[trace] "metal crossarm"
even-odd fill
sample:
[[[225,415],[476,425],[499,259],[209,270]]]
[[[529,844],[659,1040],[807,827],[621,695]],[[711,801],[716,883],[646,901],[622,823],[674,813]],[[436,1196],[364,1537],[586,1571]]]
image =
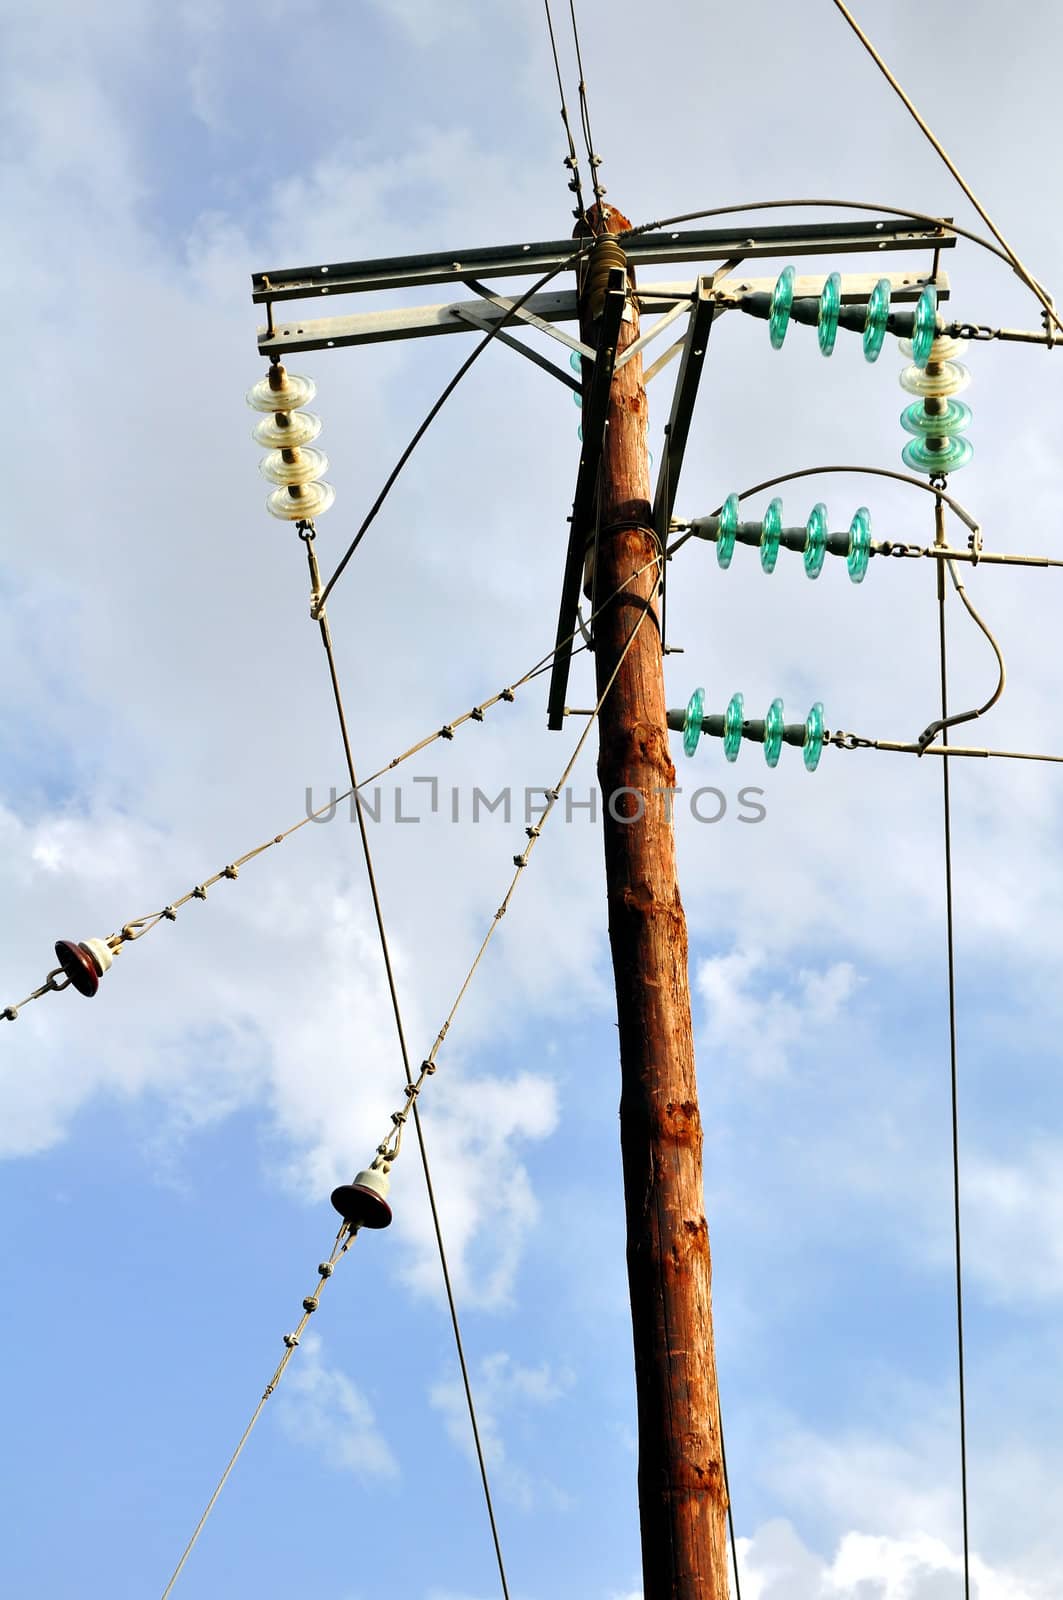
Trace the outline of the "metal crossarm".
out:
[[[889,218],[877,221],[866,219],[834,222],[635,234],[623,237],[624,251],[632,266],[737,257],[848,253],[872,250],[937,249],[954,247],[956,236],[915,218]],[[572,240],[555,240],[404,257],[270,270],[252,275],[252,300],[257,303],[384,290],[461,281],[471,277],[536,275],[561,266],[572,255]]]

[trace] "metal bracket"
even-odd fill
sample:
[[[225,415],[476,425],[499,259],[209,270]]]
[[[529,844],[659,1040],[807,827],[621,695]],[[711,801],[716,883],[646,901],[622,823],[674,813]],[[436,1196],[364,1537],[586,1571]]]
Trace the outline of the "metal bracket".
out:
[[[514,350],[553,376],[578,394],[581,390],[581,384],[572,374],[557,366],[547,358],[522,343],[504,330],[498,329],[494,334],[494,339]],[[497,328],[497,318],[491,318],[468,305],[457,305],[452,308],[454,315],[470,325],[487,332]]]
[[[662,315],[654,325],[627,348],[617,363],[616,370],[620,370],[625,364],[644,349],[681,315],[690,307],[681,300]]]
[[[494,294],[474,279],[464,279],[465,284],[484,299],[504,312],[512,312],[514,318],[535,328],[563,344],[573,352],[579,353],[591,361],[595,360],[595,350],[539,317],[526,306],[513,312],[514,300],[505,296]]]
[[[583,421],[583,447],[577,476],[563,578],[554,656],[548,698],[548,727],[555,732],[563,726],[565,704],[587,537],[594,509],[617,347],[627,295],[622,269],[612,270],[599,325],[599,339]],[[614,275],[619,281],[619,287],[612,286]]]
[[[667,540],[695,402],[716,305],[708,280],[702,279],[698,285],[683,350],[682,362],[676,383],[666,435],[666,444],[658,474],[653,507],[653,525],[663,548]]]

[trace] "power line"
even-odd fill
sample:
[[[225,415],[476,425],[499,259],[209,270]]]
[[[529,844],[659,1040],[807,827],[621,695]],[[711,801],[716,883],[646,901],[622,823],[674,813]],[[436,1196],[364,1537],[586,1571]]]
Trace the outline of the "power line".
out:
[[[323,604],[316,604],[321,589],[312,544],[314,533],[312,524],[299,532],[306,546],[315,612],[325,652],[348,772],[352,786],[359,833],[407,1086],[411,1089],[414,1081],[381,903],[365,820],[327,614]],[[412,1100],[416,1133],[452,1327],[503,1596],[510,1599],[501,1544],[484,1453],[432,1177],[427,1147],[416,1102]]]
[[[303,1316],[295,1330],[284,1336],[285,1351],[264,1391],[198,1522],[160,1599],[167,1600],[197,1542],[214,1507],[268,1400],[274,1392],[284,1373],[310,1317],[317,1306],[323,1287],[332,1275],[335,1265],[349,1247],[350,1241],[345,1224],[337,1235],[331,1254],[318,1268],[318,1285],[303,1301]]]
[[[165,921],[175,921],[177,912],[193,900],[206,901],[210,888],[222,881],[235,881],[244,865],[278,845],[326,812],[332,813],[339,802],[355,795],[353,787],[340,795],[331,794],[328,803],[306,814],[295,823],[241,855],[160,910],[124,922],[119,932],[106,941],[115,952],[124,944],[136,941]],[[439,740],[452,740],[455,731],[467,722],[482,723],[487,710],[500,703],[512,702],[518,689],[549,671],[556,653],[575,637],[575,629],[569,638],[546,653],[535,665],[502,689],[419,740],[357,784],[356,789],[362,790]],[[39,987],[22,1000],[0,1011],[0,1020],[14,1021],[25,1005],[49,992],[60,992],[69,986],[69,979],[61,977],[62,968],[56,968]],[[592,614],[591,621],[615,598],[614,593]],[[638,576],[656,561],[656,557],[632,576]],[[575,646],[573,654],[581,653],[586,646]]]
[[[907,109],[956,182],[1004,250],[1016,273],[1034,293],[1042,304],[1046,316],[1063,332],[1063,322],[1056,312],[1050,296],[1032,276],[983,207],[945,150],[885,62],[842,0],[833,0],[835,7],[839,11]]]
[[[961,1488],[963,1533],[964,1600],[970,1600],[970,1581],[963,1311],[960,1188],[956,999],[950,781],[949,760],[946,752],[942,760],[945,889],[947,949],[953,1196],[960,1444]],[[939,628],[941,702],[941,739],[943,747],[948,745],[948,700],[944,572],[939,565],[937,576]]]
[[[569,120],[568,110],[564,90],[549,0],[544,0],[545,11],[554,66],[560,100],[560,112],[567,139],[569,154],[563,161],[570,173],[569,187],[576,196],[578,209],[575,214],[580,222],[586,222],[586,209],[583,197],[578,158]]]
[[[417,1101],[427,1079],[437,1071],[436,1057],[499,924],[512,899],[522,871],[578,759],[605,700],[646,616],[650,614],[650,602],[644,604],[614,669],[597,702],[558,781],[548,795],[548,803],[535,827],[527,829],[528,843],[521,855],[513,858],[517,868],[432,1047],[416,1079],[411,1079],[408,1066],[405,1104],[391,1116],[391,1130],[377,1150],[389,1166],[400,1154],[404,1126],[412,1111],[420,1140],[421,1134]],[[313,1312],[317,1310],[321,1290],[359,1230],[346,1222],[338,1233],[330,1257],[318,1266],[319,1284],[303,1301],[303,1317],[293,1332],[284,1336],[285,1352],[264,1391],[160,1599],[167,1600],[270,1396],[275,1392]],[[632,582],[639,574],[634,572],[626,582]],[[659,557],[647,565],[660,564]]]
[[[875,202],[832,198],[791,197],[699,209],[669,216],[633,226],[616,235],[618,239],[639,235],[687,222],[718,216],[732,215],[748,211],[799,208],[803,207],[865,210],[927,223],[965,238],[993,254],[1013,268],[1016,261],[1011,253],[950,219],[932,215],[915,209],[904,209]],[[1028,285],[1042,302],[1043,291],[1031,280]]]
[[[605,192],[600,183],[598,172],[601,162],[601,156],[595,151],[590,122],[589,107],[575,7],[575,0],[569,0],[570,17],[579,75],[579,84],[578,88],[581,119],[596,205],[598,209],[599,227],[602,221],[601,214],[602,200]]]

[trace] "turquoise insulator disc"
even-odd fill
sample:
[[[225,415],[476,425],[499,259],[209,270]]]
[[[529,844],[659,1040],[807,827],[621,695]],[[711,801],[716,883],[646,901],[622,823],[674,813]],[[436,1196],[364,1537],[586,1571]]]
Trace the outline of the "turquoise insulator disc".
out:
[[[937,292],[934,285],[928,284],[924,289],[917,304],[911,344],[912,353],[915,365],[921,368],[925,368],[929,360],[937,328]]]
[[[806,735],[803,750],[803,758],[806,769],[810,772],[814,772],[818,766],[823,747],[824,733],[824,721],[823,706],[821,702],[815,702],[809,711],[805,726]]]
[[[770,574],[774,571],[779,551],[782,522],[782,500],[777,497],[771,501],[763,518],[760,546],[761,565],[764,572]]]
[[[861,583],[866,575],[869,563],[871,542],[871,526],[869,510],[865,507],[859,507],[853,517],[850,528],[850,541],[847,559],[847,569],[852,582]]]
[[[828,358],[832,353],[835,345],[839,321],[841,279],[839,272],[832,272],[826,280],[820,298],[817,328],[818,343],[822,354]]]
[[[768,766],[774,768],[778,763],[783,741],[785,723],[783,701],[776,697],[769,708],[765,721],[764,744],[764,754]]]
[[[902,460],[911,470],[935,475],[957,470],[969,463],[973,456],[973,447],[968,439],[961,437],[950,438],[943,449],[931,450],[924,438],[912,438],[902,451]]]
[[[578,351],[572,351],[570,355],[570,366],[577,376],[582,376],[583,355]]]
[[[694,690],[687,705],[683,731],[683,748],[688,757],[694,755],[701,735],[704,712],[704,701],[705,691],[701,686]]]
[[[581,391],[579,392],[574,390],[569,392],[571,392],[574,404],[581,408],[583,403]]]
[[[932,415],[927,412],[922,401],[913,402],[900,415],[901,426],[909,433],[923,437],[948,437],[966,430],[970,423],[972,415],[970,407],[966,403],[949,398],[943,413]]]
[[[733,557],[739,510],[739,500],[737,495],[732,493],[726,498],[720,513],[716,546],[717,561],[721,569],[727,569]]]
[[[890,307],[890,284],[888,279],[882,278],[876,284],[869,299],[863,335],[863,349],[865,357],[870,363],[876,361],[883,347]]]
[[[744,718],[744,702],[742,693],[735,693],[731,698],[726,709],[724,727],[724,752],[727,760],[732,763],[737,759],[742,739],[742,726]]]
[[[825,557],[828,528],[827,510],[824,503],[820,502],[813,507],[806,524],[806,542],[803,559],[807,576],[812,579],[817,578],[822,570]]]
[[[769,311],[769,336],[772,347],[777,350],[781,348],[787,331],[792,306],[795,271],[793,265],[787,265],[779,275],[772,294]]]

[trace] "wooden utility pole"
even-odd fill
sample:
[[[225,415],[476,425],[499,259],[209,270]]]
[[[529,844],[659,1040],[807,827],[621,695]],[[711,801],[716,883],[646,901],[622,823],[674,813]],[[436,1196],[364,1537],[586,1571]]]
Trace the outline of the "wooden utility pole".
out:
[[[609,926],[617,999],[622,1088],[620,1114],[638,1414],[638,1476],[645,1600],[728,1600],[725,1493],[711,1303],[711,1269],[702,1180],[702,1136],[694,1061],[686,923],[678,889],[672,816],[675,770],[670,755],[656,594],[658,579],[650,501],[646,400],[640,353],[614,373],[601,466],[595,587],[597,602],[628,585],[596,620],[594,631],[598,694],[608,685],[641,612],[651,607],[601,708],[598,773],[603,799]],[[585,344],[597,345],[604,260],[596,269],[592,259],[581,293],[581,334]],[[630,320],[622,322],[616,360],[640,336],[633,272],[628,273]],[[614,234],[631,225],[617,211],[604,213],[604,231]]]

